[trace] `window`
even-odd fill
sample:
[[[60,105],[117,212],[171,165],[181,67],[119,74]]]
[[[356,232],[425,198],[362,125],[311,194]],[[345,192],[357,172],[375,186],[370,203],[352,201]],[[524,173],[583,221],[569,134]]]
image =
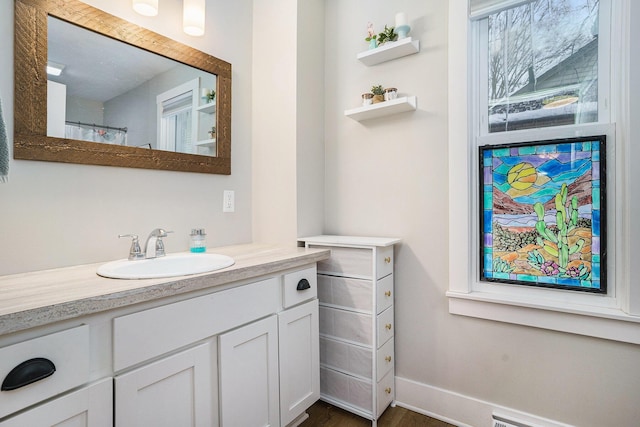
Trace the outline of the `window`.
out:
[[[197,131],[198,123],[196,115],[193,110],[197,107],[200,79],[194,79],[157,95],[156,99],[157,109],[157,115],[158,149],[186,153],[196,153],[196,148],[194,144],[194,136]]]
[[[599,238],[592,225],[597,225],[598,221],[591,221],[593,204],[591,192],[585,197],[578,182],[600,187],[593,179],[591,168],[578,168],[585,160],[576,161],[576,153],[570,153],[565,162],[562,158],[566,153],[548,151],[554,144],[539,146],[532,155],[533,141],[568,140],[578,132],[590,136],[604,134],[610,145],[615,135],[608,126],[610,118],[604,101],[609,99],[607,36],[602,43],[599,31],[608,32],[608,20],[599,18],[608,16],[608,0],[530,0],[513,5],[508,0],[499,4],[508,6],[491,11],[473,23],[478,42],[474,47],[473,55],[477,61],[478,77],[472,90],[476,94],[474,155],[479,156],[478,147],[484,147],[483,153],[508,150],[509,156],[500,156],[504,163],[496,171],[510,164],[507,160],[516,161],[510,166],[517,167],[520,160],[531,167],[526,179],[537,177],[525,190],[515,191],[505,173],[503,186],[496,179],[478,195],[477,206],[484,204],[477,228],[483,227],[481,250],[484,262],[478,262],[479,282],[475,288],[499,293],[520,291],[502,287],[517,284],[602,292],[606,289],[600,285],[600,264],[589,250]],[[561,225],[555,215],[562,212],[568,215],[572,208],[566,205],[564,212],[554,201],[562,183],[569,187],[565,200],[579,200],[580,224],[566,225],[562,230],[572,229],[563,246],[571,246],[572,254],[563,256],[562,244],[554,236]],[[589,233],[597,237],[580,240],[576,235]],[[481,175],[475,174],[473,188],[479,188]],[[495,214],[491,222],[482,221],[487,212]],[[539,223],[549,228],[549,233],[537,231]],[[558,265],[558,270],[546,271],[545,265]],[[573,277],[573,270],[580,270],[579,277]],[[483,165],[486,174],[491,165]],[[584,242],[584,247],[578,247],[577,241]],[[556,166],[544,169],[547,163]],[[487,200],[491,201],[490,210],[486,205]]]
[[[486,125],[488,133],[584,123],[598,122],[598,62],[599,0],[539,0],[491,14],[481,24],[482,40],[486,41],[481,48],[486,56],[487,114]]]
[[[192,122],[192,94],[190,91],[173,98],[162,103],[162,116],[160,140],[160,147],[165,150],[187,153],[192,153],[192,140],[191,136],[192,132],[191,126]]]
[[[634,134],[630,119],[634,117],[629,90],[634,87],[631,71],[637,56],[632,49],[631,22],[640,12],[640,8],[635,9],[631,0],[565,1],[543,0],[549,5],[584,6],[582,14],[569,14],[575,18],[574,28],[591,29],[583,33],[597,41],[595,68],[591,69],[589,77],[570,82],[564,81],[544,88],[540,87],[542,76],[550,70],[578,69],[567,65],[578,59],[574,53],[584,48],[586,39],[577,37],[574,49],[537,70],[534,59],[541,58],[535,40],[536,24],[535,10],[542,1],[524,0],[471,0],[449,3],[449,213],[449,313],[636,343],[640,343],[640,299],[630,260],[638,257],[629,254],[635,231],[631,207],[638,206],[638,198],[631,190],[632,178],[637,175],[626,153],[635,152],[629,135]],[[596,136],[605,134],[607,143],[608,229],[608,284],[606,293],[596,294],[480,281],[479,266],[479,147]],[[525,28],[520,45],[529,44],[518,55],[527,66],[526,79],[505,78],[506,62],[503,67],[504,96],[490,95],[490,51],[489,21],[495,19],[496,31],[499,27],[498,15],[512,21],[517,10],[528,13],[529,22],[519,18]],[[538,100],[537,107],[525,111],[537,111],[536,121],[510,110],[504,110],[503,129],[490,127],[490,109],[500,99],[513,108],[528,89],[531,98]],[[543,90],[573,87],[579,91],[546,102],[579,97],[542,109]],[[559,119],[546,111],[568,106],[574,110]],[[492,42],[512,62],[516,54],[502,51],[503,41],[496,35]],[[580,96],[586,92],[590,88],[588,105],[581,105]],[[502,38],[514,36],[503,26]],[[536,87],[525,88],[532,81]],[[534,71],[530,80],[529,66]]]

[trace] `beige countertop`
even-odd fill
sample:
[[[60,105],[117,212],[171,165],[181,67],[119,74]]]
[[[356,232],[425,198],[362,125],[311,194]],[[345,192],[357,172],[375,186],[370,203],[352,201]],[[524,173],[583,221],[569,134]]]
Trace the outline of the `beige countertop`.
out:
[[[314,263],[329,257],[330,250],[256,244],[246,244],[209,249],[208,252],[232,256],[235,261],[235,265],[214,272],[195,275],[158,279],[119,280],[100,277],[95,273],[100,263],[10,275],[0,277],[0,335],[19,331],[42,325],[138,303],[209,288]]]

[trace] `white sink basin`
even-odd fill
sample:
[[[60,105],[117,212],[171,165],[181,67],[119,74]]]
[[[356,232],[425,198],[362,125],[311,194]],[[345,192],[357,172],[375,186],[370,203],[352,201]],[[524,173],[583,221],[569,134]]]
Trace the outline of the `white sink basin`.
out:
[[[162,278],[196,274],[214,271],[231,266],[235,262],[233,258],[224,255],[203,253],[176,253],[157,258],[131,261],[126,259],[110,262],[100,266],[97,270],[98,275],[109,278],[122,279],[137,279]]]

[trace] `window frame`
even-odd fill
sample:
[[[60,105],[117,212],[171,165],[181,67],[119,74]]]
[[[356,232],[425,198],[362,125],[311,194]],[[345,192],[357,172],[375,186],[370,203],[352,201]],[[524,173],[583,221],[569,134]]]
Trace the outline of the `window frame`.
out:
[[[629,280],[629,256],[615,256],[629,248],[629,212],[624,205],[628,190],[629,170],[622,156],[616,157],[616,153],[625,153],[628,143],[627,126],[620,126],[615,120],[628,117],[627,80],[611,81],[610,75],[627,75],[629,36],[628,0],[602,0],[600,20],[607,20],[610,28],[605,31],[600,25],[599,38],[599,114],[597,123],[530,129],[480,135],[480,110],[488,120],[487,108],[481,110],[481,69],[485,64],[474,54],[480,52],[479,22],[469,19],[467,2],[450,2],[449,114],[450,216],[457,221],[450,221],[450,283],[448,292],[450,313],[640,344],[640,306],[633,298],[634,293]],[[607,134],[608,179],[609,235],[608,292],[602,295],[563,290],[491,284],[479,281],[477,196],[478,149],[480,145],[530,141]],[[460,120],[467,120],[467,128],[459,126]],[[463,158],[466,168],[459,163]],[[614,50],[610,46],[622,46]],[[461,252],[460,247],[469,249]]]

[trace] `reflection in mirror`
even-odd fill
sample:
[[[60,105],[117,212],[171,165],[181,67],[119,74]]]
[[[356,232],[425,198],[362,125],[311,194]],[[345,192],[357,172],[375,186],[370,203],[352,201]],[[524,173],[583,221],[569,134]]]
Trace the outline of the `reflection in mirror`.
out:
[[[20,159],[223,174],[230,174],[231,122],[231,64],[101,11],[78,0],[15,0],[15,64],[14,159]],[[48,74],[49,65],[63,67],[58,77]]]
[[[215,96],[216,79],[214,75],[112,39],[53,17],[48,16],[48,65],[54,69],[48,73],[49,87],[47,128],[47,135],[57,137],[127,146],[142,147],[185,153],[215,156]]]

